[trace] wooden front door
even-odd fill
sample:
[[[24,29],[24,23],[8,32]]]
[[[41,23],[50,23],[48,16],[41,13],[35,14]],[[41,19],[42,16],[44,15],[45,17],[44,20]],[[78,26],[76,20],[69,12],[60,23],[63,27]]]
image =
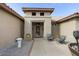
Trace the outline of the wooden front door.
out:
[[[43,22],[33,22],[32,25],[32,34],[34,38],[39,38],[43,37]]]

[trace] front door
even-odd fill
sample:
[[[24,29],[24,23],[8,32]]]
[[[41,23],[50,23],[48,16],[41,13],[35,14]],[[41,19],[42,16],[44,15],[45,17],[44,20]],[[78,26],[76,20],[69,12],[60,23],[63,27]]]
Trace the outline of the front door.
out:
[[[43,37],[43,22],[33,22],[32,25],[32,34],[34,38],[39,38]]]

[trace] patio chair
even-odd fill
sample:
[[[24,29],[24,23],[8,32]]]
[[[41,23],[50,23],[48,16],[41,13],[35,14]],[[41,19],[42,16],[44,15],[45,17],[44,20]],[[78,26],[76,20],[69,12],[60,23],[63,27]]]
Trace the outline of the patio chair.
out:
[[[53,39],[53,35],[49,34],[47,36],[48,41],[53,41],[54,37]]]
[[[58,41],[60,42],[58,43],[65,43],[66,38],[67,37],[63,35],[61,36],[60,36]]]

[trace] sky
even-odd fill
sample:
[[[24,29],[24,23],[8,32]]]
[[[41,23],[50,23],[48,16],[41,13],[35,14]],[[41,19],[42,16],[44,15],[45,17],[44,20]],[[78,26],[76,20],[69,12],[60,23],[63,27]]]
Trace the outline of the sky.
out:
[[[34,8],[32,7],[43,8],[55,8],[53,14],[52,12],[52,16],[67,16],[76,12],[79,12],[79,3],[6,3],[7,5],[18,13],[22,16],[24,16],[25,15],[23,11],[22,10],[23,7],[31,7]]]

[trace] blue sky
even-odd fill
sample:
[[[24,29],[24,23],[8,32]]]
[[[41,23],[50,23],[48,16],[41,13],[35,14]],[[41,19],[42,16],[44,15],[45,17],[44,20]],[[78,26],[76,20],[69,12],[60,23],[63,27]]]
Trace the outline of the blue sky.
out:
[[[55,8],[54,13],[53,11],[52,16],[66,16],[74,13],[75,12],[79,12],[79,3],[7,3],[7,5],[11,7],[13,9],[18,13],[23,16],[24,16],[24,14],[22,10],[22,7],[32,7],[45,8]]]

